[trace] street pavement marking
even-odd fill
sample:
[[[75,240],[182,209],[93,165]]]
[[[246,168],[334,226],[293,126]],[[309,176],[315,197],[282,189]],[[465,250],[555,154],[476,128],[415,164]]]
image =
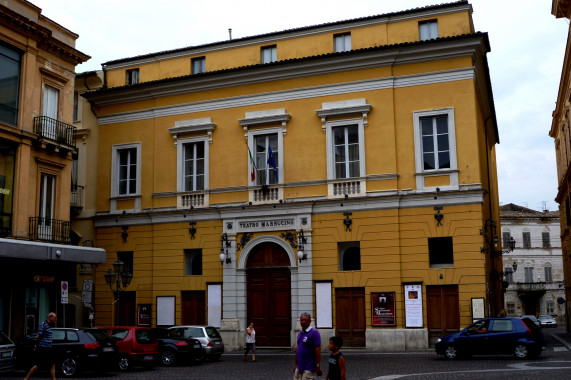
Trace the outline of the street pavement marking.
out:
[[[565,347],[553,347],[553,350],[556,352],[568,351],[569,350]]]
[[[557,340],[562,344],[568,348],[569,349],[571,349],[571,345],[570,345],[563,339],[559,337],[555,334],[554,333],[550,333],[551,336]]]
[[[530,366],[534,363],[524,363],[508,365],[509,368],[498,369],[478,370],[447,371],[431,372],[409,374],[389,375],[382,376],[369,379],[370,380],[391,380],[415,376],[428,376],[432,375],[437,376],[444,374],[455,374],[478,373],[507,372],[505,371],[528,371],[531,369],[538,369],[547,371],[552,370],[571,369],[571,361],[549,361],[543,362],[536,362],[540,364],[559,363],[565,363],[569,366],[554,367],[536,366]]]

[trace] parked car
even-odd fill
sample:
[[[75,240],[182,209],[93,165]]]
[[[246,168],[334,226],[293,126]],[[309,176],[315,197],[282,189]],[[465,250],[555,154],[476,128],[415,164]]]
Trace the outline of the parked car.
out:
[[[555,319],[550,315],[540,315],[538,319],[540,319],[539,320],[541,327],[557,327],[557,323]]]
[[[159,355],[162,365],[170,366],[181,363],[186,363],[197,364],[202,363],[204,355],[201,343],[199,340],[192,338],[185,338],[181,337],[173,330],[169,330],[165,328],[152,328],[158,343]]]
[[[180,336],[186,338],[194,338],[200,341],[206,357],[211,360],[219,360],[224,350],[224,345],[221,336],[215,327],[209,326],[175,326],[168,329],[174,331]]]
[[[91,370],[100,373],[104,373],[111,370],[115,367],[118,357],[118,351],[115,342],[106,334],[96,329],[58,328],[52,328],[52,344],[56,361],[56,370],[66,377],[76,376],[80,371]],[[19,365],[23,366],[28,370],[33,364],[34,353],[33,349],[36,339],[37,334],[33,333],[26,336],[17,349],[17,354],[19,361]]]
[[[526,318],[531,320],[535,324],[540,327],[541,327],[540,322],[536,316],[532,315],[523,315],[519,318]]]
[[[10,371],[14,369],[16,364],[16,357],[15,353],[16,347],[13,341],[7,336],[2,332],[0,332],[0,371],[4,372],[6,371]]]
[[[116,344],[119,352],[118,366],[119,370],[124,371],[130,370],[134,366],[141,366],[149,368],[155,365],[159,356],[158,349],[158,343],[152,330],[146,327],[130,326],[116,326],[112,327],[101,327],[100,329],[116,340]]]
[[[437,354],[445,356],[450,359],[455,359],[461,356],[499,354],[511,354],[520,359],[537,357],[542,353],[543,339],[541,329],[535,325],[533,321],[527,318],[487,318],[478,321],[464,329],[458,332],[438,339],[435,348]]]

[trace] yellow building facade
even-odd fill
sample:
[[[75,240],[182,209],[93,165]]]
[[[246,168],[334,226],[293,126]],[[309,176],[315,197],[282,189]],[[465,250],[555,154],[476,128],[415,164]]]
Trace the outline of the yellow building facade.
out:
[[[495,147],[499,140],[486,56],[490,49],[487,34],[473,32],[470,3],[460,2],[301,28],[112,61],[103,65],[105,88],[85,94],[98,116],[97,212],[94,219],[98,246],[108,251],[108,264],[97,267],[95,301],[96,324],[147,324],[165,327],[178,324],[209,324],[219,327],[227,348],[241,348],[246,322],[255,322],[259,346],[294,346],[300,312],[310,312],[323,338],[340,334],[348,346],[382,349],[422,348],[447,332],[458,330],[479,316],[495,315],[502,307],[499,252],[500,243]],[[117,311],[104,275],[119,258],[133,276],[132,283],[121,292]]]
[[[571,150],[571,133],[570,129],[571,117],[571,104],[569,94],[571,90],[571,62],[570,58],[571,50],[571,40],[568,36],[556,105],[553,115],[552,123],[549,135],[554,139],[556,156],[558,181],[558,192],[555,200],[559,203],[561,230],[561,238],[564,276],[565,280],[565,299],[569,300],[571,296],[571,259],[569,255],[571,248]],[[571,19],[571,2],[567,0],[552,0],[552,14],[557,18],[564,18]],[[571,332],[571,322],[569,318],[571,311],[571,304],[565,302],[567,331]]]
[[[75,66],[90,58],[75,48],[76,34],[43,15],[40,8],[24,0],[7,0],[0,3],[0,286],[0,329],[16,340],[37,330],[39,324],[52,310],[59,314],[59,325],[71,326],[76,324],[77,311],[70,294],[77,288],[76,269],[78,264],[106,263],[106,253],[100,248],[78,246],[78,242],[71,228],[70,212],[73,200],[71,181],[76,153],[76,128],[72,125]]]

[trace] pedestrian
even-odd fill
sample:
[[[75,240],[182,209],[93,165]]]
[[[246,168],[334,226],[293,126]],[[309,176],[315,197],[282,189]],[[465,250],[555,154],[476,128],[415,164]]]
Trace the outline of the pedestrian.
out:
[[[345,371],[345,359],[343,355],[340,350],[343,344],[342,337],[334,336],[329,339],[329,349],[331,352],[329,359],[329,365],[327,374],[324,380],[346,380]]]
[[[243,359],[245,361],[247,361],[247,356],[250,351],[251,351],[252,355],[252,362],[256,362],[257,361],[255,355],[255,334],[254,323],[251,322],[249,326],[247,327],[245,341],[246,339],[246,346],[245,353]]]
[[[33,348],[35,356],[35,363],[25,378],[27,380],[41,367],[49,367],[50,374],[52,380],[56,380],[55,373],[55,366],[56,362],[54,353],[52,347],[52,332],[51,328],[54,327],[57,320],[57,316],[54,312],[50,312],[47,317],[47,319],[40,324],[36,338],[36,342]]]
[[[311,320],[311,315],[308,313],[301,313],[300,320],[301,330],[298,335],[297,340],[297,350],[295,358],[294,376],[294,380],[310,380],[322,375],[321,364],[321,338],[319,332],[310,326]]]

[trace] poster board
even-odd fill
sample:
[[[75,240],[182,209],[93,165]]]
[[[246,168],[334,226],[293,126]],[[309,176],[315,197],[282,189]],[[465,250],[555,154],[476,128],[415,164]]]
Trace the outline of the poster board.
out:
[[[478,298],[471,298],[471,306],[472,318],[472,322],[476,322],[477,320],[485,318],[485,300],[482,296]]]
[[[405,323],[405,328],[423,328],[423,312],[422,289],[422,284],[411,284],[409,285],[404,285]]]
[[[157,326],[171,326],[175,325],[175,306],[176,296],[158,296],[156,300],[157,300]]]
[[[316,290],[316,328],[332,328],[332,282],[319,282],[315,284]]]
[[[396,315],[395,292],[371,292],[371,299],[372,321],[372,326],[382,327],[387,326],[396,326]]]
[[[137,313],[138,319],[137,317],[138,325],[141,326],[151,326],[151,304],[139,304],[137,309]]]

